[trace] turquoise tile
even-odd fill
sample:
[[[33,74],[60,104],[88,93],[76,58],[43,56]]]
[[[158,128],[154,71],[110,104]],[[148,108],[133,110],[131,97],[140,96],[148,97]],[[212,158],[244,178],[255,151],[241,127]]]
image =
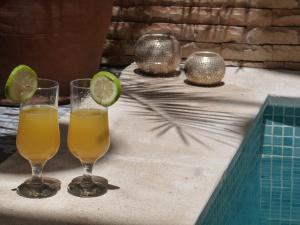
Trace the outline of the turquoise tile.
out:
[[[239,158],[236,162],[229,167],[231,172],[226,176],[221,189],[215,196],[213,205],[209,208],[214,212],[210,212],[208,218],[200,225],[239,225],[243,224],[252,225],[262,224],[275,225],[299,225],[300,217],[300,112],[300,108],[275,106],[267,106],[264,112],[262,122],[264,125],[262,130],[258,125],[252,128],[253,133],[248,135],[249,140],[245,140],[241,146]],[[252,152],[257,152],[261,154],[261,158],[251,158]],[[253,182],[246,174],[253,170],[251,179],[259,179]],[[254,169],[256,164],[258,169]],[[255,204],[253,200],[258,200]],[[260,142],[263,142],[262,147]]]
[[[263,154],[270,155],[272,154],[272,146],[263,146]]]
[[[285,116],[284,123],[285,124],[289,126],[293,126],[294,124],[294,117],[287,116],[286,118]]]
[[[268,105],[264,111],[264,114],[267,114],[272,115],[273,113],[273,106],[269,105],[269,107]]]
[[[300,108],[295,108],[295,114],[296,116],[300,116]]]
[[[276,146],[274,146],[273,149],[273,155],[278,155],[278,156],[282,155],[282,147]]]
[[[284,146],[292,146],[293,144],[293,138],[291,137],[284,137],[284,144],[283,142]]]
[[[267,135],[272,135],[273,133],[273,127],[271,126],[266,126],[265,129],[264,134]],[[279,126],[278,128],[282,130],[281,126],[280,128]],[[274,127],[274,131],[275,133],[275,129]]]
[[[264,140],[263,144],[266,145],[271,145],[272,143],[272,137],[270,136],[264,136]]]
[[[282,136],[282,127],[274,127],[274,129],[273,134],[278,136]]]
[[[284,136],[293,136],[294,134],[294,128],[292,127],[284,127]]]
[[[284,113],[284,107],[280,106],[275,106],[274,109],[274,115],[283,115]]]
[[[292,147],[285,147],[284,146],[282,155],[285,156],[292,156]]]
[[[296,136],[300,137],[300,127],[295,127],[295,136]]]
[[[271,168],[269,167],[262,167],[261,170],[261,176],[265,179],[270,179],[271,177]],[[268,191],[268,188],[267,189]]]
[[[273,145],[278,146],[282,146],[283,144],[283,140],[282,136],[278,137],[279,136],[273,136]]]
[[[300,171],[294,170],[293,169],[292,174],[294,177],[299,177],[300,175]],[[295,193],[294,192],[294,194],[295,194]]]
[[[274,124],[277,125],[282,125],[283,123],[283,121],[284,117],[282,116],[275,116],[274,119]]]
[[[284,190],[286,193],[290,193],[292,188],[292,184],[291,180],[285,179],[287,180],[283,180],[283,183],[282,183],[285,188]],[[291,164],[290,162],[289,167],[291,170]],[[291,173],[287,175],[289,176],[290,177],[291,177]]]
[[[287,190],[288,192],[288,188],[290,184],[291,180],[291,166],[289,165],[286,167],[283,166],[282,170],[283,176],[283,178],[282,187],[284,187],[286,192]]]
[[[300,127],[300,117],[298,118],[296,118],[295,123],[296,126]]]
[[[286,107],[285,110],[285,115],[288,116],[294,116],[295,112],[295,108],[293,107]]]
[[[295,138],[294,141],[294,146],[296,147],[300,147],[300,138]]]
[[[273,123],[273,116],[271,115],[265,115],[264,118],[264,124],[268,125],[272,125]]]
[[[300,147],[295,147],[294,150],[294,156],[299,157],[300,157]]]

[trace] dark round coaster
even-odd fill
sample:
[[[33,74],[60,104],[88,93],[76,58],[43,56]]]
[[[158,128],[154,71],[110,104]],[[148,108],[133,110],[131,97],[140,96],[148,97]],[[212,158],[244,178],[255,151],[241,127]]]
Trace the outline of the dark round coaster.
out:
[[[53,196],[60,190],[61,186],[61,182],[58,180],[53,178],[43,177],[41,182],[36,182],[36,180],[31,179],[33,178],[28,179],[17,188],[17,193],[21,196],[28,198],[45,198]]]

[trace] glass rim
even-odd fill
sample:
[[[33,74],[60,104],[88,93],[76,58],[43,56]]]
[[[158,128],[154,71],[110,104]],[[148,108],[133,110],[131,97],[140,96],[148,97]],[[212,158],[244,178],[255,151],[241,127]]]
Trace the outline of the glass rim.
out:
[[[90,83],[91,79],[89,78],[84,78],[80,79],[76,79],[71,81],[70,84],[71,88],[85,89],[88,90],[90,89],[89,85],[87,88],[87,86],[83,86],[78,84],[74,84],[77,82],[84,81],[89,81]]]
[[[142,36],[146,37],[150,36],[155,37],[160,37],[171,38],[169,37],[174,38],[176,37],[172,34],[168,33],[147,33]]]
[[[214,57],[219,56],[219,54],[215,52],[207,51],[196,51],[198,52],[194,52],[193,55],[203,57]]]
[[[55,89],[59,87],[59,85],[58,81],[53,80],[44,78],[39,78],[37,79],[38,81],[37,90],[42,90],[51,89]],[[49,84],[49,87],[40,87],[39,81],[42,81],[49,82],[50,86]]]

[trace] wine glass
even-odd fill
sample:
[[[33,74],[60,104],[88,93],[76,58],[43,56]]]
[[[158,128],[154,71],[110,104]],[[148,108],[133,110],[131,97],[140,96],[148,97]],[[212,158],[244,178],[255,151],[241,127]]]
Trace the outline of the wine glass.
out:
[[[56,81],[45,79],[38,79],[38,87],[33,97],[27,101],[21,104],[20,111],[16,143],[18,151],[30,164],[32,169],[32,177],[26,181],[17,188],[17,193],[22,196],[30,198],[43,198],[55,195],[60,188],[60,183],[58,180],[49,178],[43,178],[41,173],[46,162],[54,156],[58,151],[60,144],[60,135],[58,117],[58,100],[59,86]]]
[[[102,195],[107,192],[107,180],[104,178],[92,175],[92,170],[95,162],[107,152],[110,144],[108,117],[108,112],[107,108],[99,105],[92,98],[90,92],[90,79],[79,79],[71,82],[71,105],[72,107],[70,117],[70,123],[68,131],[68,146],[71,153],[80,160],[84,170],[84,175],[76,178],[72,180],[68,187],[68,192],[79,197],[94,197]]]

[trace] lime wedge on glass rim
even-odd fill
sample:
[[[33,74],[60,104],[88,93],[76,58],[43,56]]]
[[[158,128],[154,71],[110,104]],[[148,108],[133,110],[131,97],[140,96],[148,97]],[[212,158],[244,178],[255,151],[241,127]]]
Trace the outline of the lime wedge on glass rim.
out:
[[[29,99],[33,96],[37,88],[38,84],[38,78],[36,72],[28,66],[24,65],[20,65],[13,69],[13,70],[9,76],[5,86],[5,96],[11,100],[15,102],[21,103],[24,102]]]
[[[96,74],[95,74],[91,80],[90,87],[91,95],[94,100],[99,104],[103,106],[107,107],[112,105],[117,101],[121,94],[121,84],[119,79],[112,73],[108,71],[101,71]]]

